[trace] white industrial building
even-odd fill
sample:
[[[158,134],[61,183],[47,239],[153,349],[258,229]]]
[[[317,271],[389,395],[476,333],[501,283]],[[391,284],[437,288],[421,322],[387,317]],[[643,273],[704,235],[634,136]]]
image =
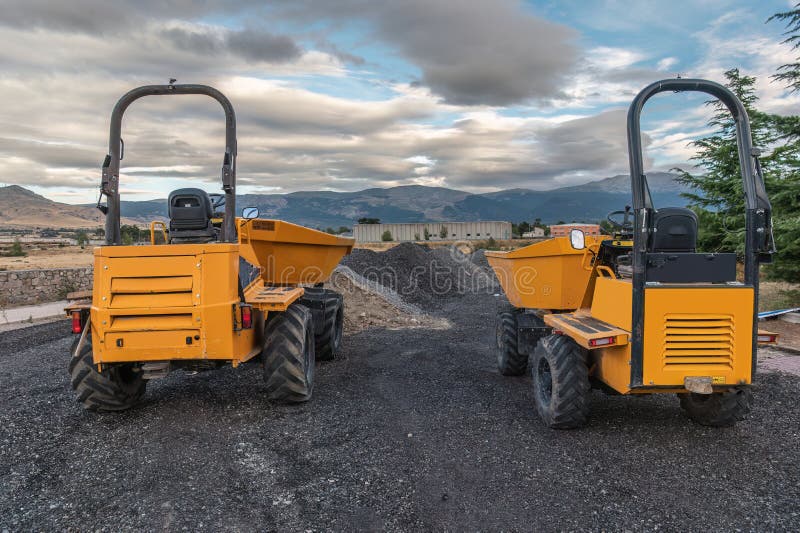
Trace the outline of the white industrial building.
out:
[[[424,241],[426,228],[431,241],[452,240],[483,240],[491,237],[497,239],[512,239],[512,226],[510,222],[496,221],[481,221],[479,222],[442,222],[408,223],[366,224],[355,224],[353,231],[356,242],[381,242],[386,231],[390,232],[393,241]],[[446,237],[442,238],[443,230]]]

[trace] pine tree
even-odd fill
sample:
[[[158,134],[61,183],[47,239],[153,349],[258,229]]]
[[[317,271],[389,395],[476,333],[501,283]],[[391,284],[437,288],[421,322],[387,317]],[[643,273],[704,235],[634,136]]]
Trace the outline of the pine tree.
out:
[[[794,9],[784,12],[777,13],[770,17],[767,22],[775,20],[784,22],[786,29],[784,33],[787,37],[781,43],[790,45],[793,50],[800,50],[800,2],[797,2]],[[778,68],[778,72],[771,77],[776,80],[786,83],[788,88],[794,91],[800,91],[800,55],[795,62],[783,65]]]
[[[745,226],[743,185],[741,179],[736,138],[735,120],[725,106],[717,100],[706,102],[716,110],[707,124],[717,131],[713,134],[690,143],[697,148],[697,153],[692,159],[701,170],[698,174],[679,169],[679,181],[690,187],[694,192],[683,193],[699,216],[698,247],[705,251],[735,250],[742,253],[744,249],[744,232]],[[750,118],[754,146],[763,147],[772,142],[771,117],[756,110],[755,78],[741,74],[738,68],[725,71],[727,86],[741,100]],[[761,162],[765,172],[771,167],[770,157],[764,157]]]

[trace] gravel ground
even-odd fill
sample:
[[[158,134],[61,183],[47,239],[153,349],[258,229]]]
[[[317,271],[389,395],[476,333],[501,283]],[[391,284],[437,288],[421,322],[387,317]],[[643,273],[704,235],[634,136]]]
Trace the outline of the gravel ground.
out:
[[[486,294],[469,294],[443,302],[441,313],[453,316],[454,328],[442,331],[369,329],[347,338],[343,358],[319,366],[313,401],[299,406],[272,405],[265,400],[257,366],[190,375],[177,372],[152,384],[141,406],[120,415],[91,415],[74,402],[67,378],[68,323],[64,322],[0,334],[0,530],[320,530],[572,530],[577,529],[800,530],[800,468],[798,464],[800,379],[780,373],[761,374],[754,391],[756,403],[751,419],[727,430],[696,426],[682,415],[675,396],[611,397],[594,392],[590,425],[582,430],[556,431],[543,427],[533,412],[529,378],[504,378],[495,371],[492,351],[494,298]]]

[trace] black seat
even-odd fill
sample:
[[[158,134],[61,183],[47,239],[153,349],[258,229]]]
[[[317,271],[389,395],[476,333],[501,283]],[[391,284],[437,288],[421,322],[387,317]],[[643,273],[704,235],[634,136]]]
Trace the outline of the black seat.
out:
[[[217,229],[212,226],[212,206],[209,196],[205,191],[195,188],[185,188],[172,191],[168,198],[169,214],[170,220],[169,227],[170,243],[204,243],[217,240]]]
[[[696,214],[691,210],[687,208],[670,207],[657,210],[654,216],[654,233],[651,246],[651,252],[658,253],[687,252],[692,253],[696,252],[697,231],[698,223]]]

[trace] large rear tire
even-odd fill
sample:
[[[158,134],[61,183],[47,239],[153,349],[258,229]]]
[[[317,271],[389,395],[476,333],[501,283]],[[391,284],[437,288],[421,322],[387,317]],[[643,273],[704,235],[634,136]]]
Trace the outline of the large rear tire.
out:
[[[534,399],[537,411],[544,423],[551,428],[562,429],[571,429],[584,426],[588,418],[590,383],[588,377],[588,370],[581,349],[571,338],[563,335],[550,335],[540,340],[534,352],[531,363]]]
[[[71,386],[77,395],[77,399],[87,410],[95,412],[107,412],[127,410],[135,405],[145,393],[147,381],[143,379],[143,373],[133,364],[123,364],[105,365],[102,372],[98,372],[93,360],[91,340],[87,340],[79,353],[71,358],[68,367],[71,378]],[[78,339],[73,343],[70,353],[74,354]]]
[[[692,393],[684,393],[678,394],[681,406],[690,418],[701,425],[717,427],[725,427],[732,426],[737,422],[745,419],[751,410],[752,402],[752,394],[749,388],[738,388],[723,392],[718,392],[707,395]]]
[[[499,312],[496,321],[496,354],[498,370],[502,375],[509,376],[519,376],[524,374],[527,368],[528,362],[528,355],[518,353],[518,332],[516,314],[510,311]]]
[[[321,327],[319,327],[315,336],[315,340],[316,360],[325,361],[333,360],[340,350],[343,336],[344,312],[344,304],[342,295],[330,290],[324,290],[323,294],[324,306],[324,313]]]
[[[265,339],[262,351],[262,357],[267,393],[270,400],[292,403],[306,402],[311,398],[313,390],[315,357],[314,326],[311,313],[307,307],[294,302],[284,311],[267,322],[264,334]]]

